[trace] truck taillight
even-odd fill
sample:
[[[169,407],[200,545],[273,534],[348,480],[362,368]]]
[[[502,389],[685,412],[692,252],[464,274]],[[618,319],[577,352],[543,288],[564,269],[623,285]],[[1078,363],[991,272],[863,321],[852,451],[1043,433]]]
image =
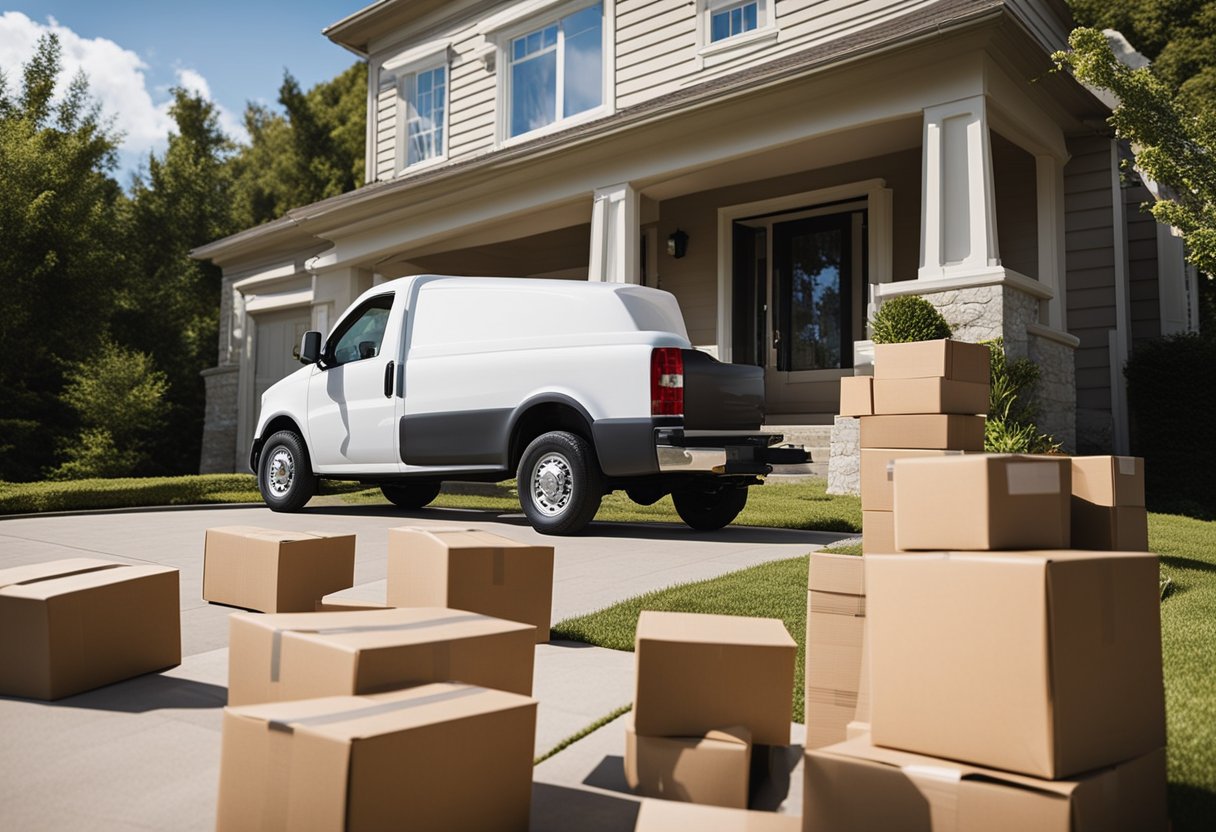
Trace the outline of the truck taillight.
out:
[[[656,348],[652,350],[651,365],[651,390],[652,416],[682,416],[684,409],[683,370],[683,357],[681,348]]]

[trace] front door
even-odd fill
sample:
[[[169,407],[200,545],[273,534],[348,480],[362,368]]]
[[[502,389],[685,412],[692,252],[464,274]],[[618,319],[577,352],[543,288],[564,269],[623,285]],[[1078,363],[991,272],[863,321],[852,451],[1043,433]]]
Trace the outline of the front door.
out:
[[[860,329],[857,319],[864,285],[865,207],[843,209],[812,209],[738,221],[735,225],[734,244],[733,353],[735,361],[765,367],[767,409],[774,414],[810,414],[835,411],[839,376],[852,373],[854,332]]]

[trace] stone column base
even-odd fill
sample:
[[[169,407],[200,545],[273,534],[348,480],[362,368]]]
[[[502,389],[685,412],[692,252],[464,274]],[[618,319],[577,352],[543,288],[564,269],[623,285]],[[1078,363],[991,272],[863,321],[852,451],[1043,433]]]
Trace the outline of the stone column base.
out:
[[[236,446],[237,440],[239,366],[235,364],[228,364],[204,370],[201,374],[205,383],[205,418],[199,467],[199,473],[231,473],[244,470],[244,466],[237,467],[238,452]]]
[[[836,416],[833,424],[829,460],[827,493],[833,495],[860,495],[860,420],[854,417]]]

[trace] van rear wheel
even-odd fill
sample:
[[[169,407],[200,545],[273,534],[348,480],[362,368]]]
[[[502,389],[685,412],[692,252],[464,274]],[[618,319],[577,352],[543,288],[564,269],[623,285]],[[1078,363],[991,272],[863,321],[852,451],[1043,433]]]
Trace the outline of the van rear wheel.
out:
[[[381,485],[381,490],[384,496],[396,507],[407,510],[414,510],[422,508],[432,502],[438,495],[441,489],[441,483],[437,481],[424,481],[426,482],[387,484]]]
[[[593,447],[585,438],[569,432],[557,431],[543,434],[526,447],[517,470],[517,485],[521,506],[530,524],[542,534],[565,535],[577,533],[592,520],[599,508],[603,495],[603,479]]]
[[[691,528],[700,531],[713,531],[723,528],[734,520],[747,504],[748,488],[729,485],[715,485],[705,484],[688,486],[675,491],[672,495],[674,506],[678,515]]]

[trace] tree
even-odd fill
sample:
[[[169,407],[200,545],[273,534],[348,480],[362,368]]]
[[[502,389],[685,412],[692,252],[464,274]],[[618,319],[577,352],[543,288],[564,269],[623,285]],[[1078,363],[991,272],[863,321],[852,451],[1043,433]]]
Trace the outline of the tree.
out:
[[[112,324],[115,337],[124,345],[152,357],[169,382],[164,401],[167,412],[166,430],[149,438],[150,465],[144,472],[154,474],[196,472],[202,436],[205,392],[200,372],[215,363],[221,278],[218,267],[189,258],[190,249],[236,231],[231,204],[231,182],[227,161],[234,148],[219,128],[216,105],[195,94],[176,88],[170,112],[176,125],[163,156],[149,158],[146,174],[137,176],[132,196],[132,269]]]
[[[1070,34],[1070,51],[1053,55],[1058,67],[1070,67],[1080,81],[1112,92],[1120,101],[1109,120],[1119,138],[1129,141],[1135,150],[1136,166],[1148,177],[1166,188],[1167,197],[1150,205],[1156,221],[1179,229],[1186,242],[1187,258],[1201,270],[1208,316],[1211,312],[1213,277],[1216,273],[1216,113],[1210,109],[1196,111],[1174,96],[1170,85],[1158,77],[1149,66],[1133,70],[1116,59],[1101,31],[1083,27]]]
[[[83,75],[78,75],[58,103],[52,96],[61,68],[61,47],[54,34],[42,37],[31,60],[24,66],[20,91],[10,94],[6,80],[0,77],[0,273],[4,286],[0,300],[0,479],[25,480],[34,478],[53,461],[57,445],[73,430],[72,413],[58,401],[65,368],[93,354],[101,344],[125,265],[125,199],[112,175],[118,137],[102,122]]]

